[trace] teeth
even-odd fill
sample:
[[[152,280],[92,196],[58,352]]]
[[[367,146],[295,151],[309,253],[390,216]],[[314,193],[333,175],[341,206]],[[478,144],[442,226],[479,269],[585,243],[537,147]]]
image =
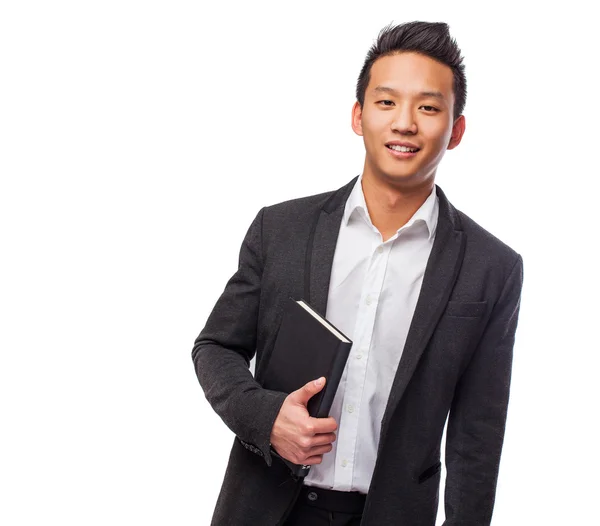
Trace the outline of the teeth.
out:
[[[418,151],[418,148],[411,148],[403,146],[395,145],[389,145],[388,147],[391,149],[402,152],[414,152]]]

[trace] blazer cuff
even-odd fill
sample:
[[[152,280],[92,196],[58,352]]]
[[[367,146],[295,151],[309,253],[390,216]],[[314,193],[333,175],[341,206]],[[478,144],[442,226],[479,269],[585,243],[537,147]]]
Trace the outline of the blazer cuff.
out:
[[[271,434],[274,423],[285,400],[288,395],[286,393],[264,389],[260,389],[257,393],[260,400],[256,400],[256,407],[261,409],[260,413],[254,415],[256,418],[254,422],[252,436],[250,440],[246,437],[242,438],[238,436],[240,443],[247,449],[263,458],[269,467],[272,465],[271,442],[270,443]]]

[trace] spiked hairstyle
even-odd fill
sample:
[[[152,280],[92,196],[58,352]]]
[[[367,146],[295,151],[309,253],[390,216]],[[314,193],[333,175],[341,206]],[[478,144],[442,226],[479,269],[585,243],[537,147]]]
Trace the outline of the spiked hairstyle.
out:
[[[371,67],[378,58],[399,53],[405,51],[413,51],[429,57],[450,67],[453,73],[453,89],[455,97],[453,112],[454,120],[462,114],[466,101],[466,80],[462,56],[455,39],[450,36],[448,24],[415,21],[394,26],[390,24],[381,30],[376,41],[367,54],[357,82],[356,91],[356,98],[362,108],[364,104],[365,92],[369,82]]]

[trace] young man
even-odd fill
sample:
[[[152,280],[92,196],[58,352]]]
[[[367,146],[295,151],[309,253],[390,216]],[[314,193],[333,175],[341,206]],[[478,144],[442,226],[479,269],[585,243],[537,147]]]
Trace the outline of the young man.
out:
[[[435,526],[439,495],[441,438],[447,414],[445,526],[487,525],[491,520],[508,403],[513,347],[519,309],[523,267],[521,256],[453,207],[434,181],[437,167],[447,149],[456,148],[464,134],[466,86],[461,54],[445,23],[414,22],[384,29],[368,54],[357,83],[357,100],[352,110],[352,129],[364,138],[366,153],[363,173],[338,190],[265,207],[257,214],[242,244],[238,270],[230,280],[196,341],[192,354],[198,377],[210,404],[236,435],[213,521],[213,525],[370,525]],[[329,418],[310,419],[305,405],[323,386],[322,378],[289,395],[261,388],[262,358],[271,351],[289,297],[306,299],[354,342]],[[270,448],[286,459],[313,466],[305,480],[295,480]],[[247,365],[256,352],[256,381]]]

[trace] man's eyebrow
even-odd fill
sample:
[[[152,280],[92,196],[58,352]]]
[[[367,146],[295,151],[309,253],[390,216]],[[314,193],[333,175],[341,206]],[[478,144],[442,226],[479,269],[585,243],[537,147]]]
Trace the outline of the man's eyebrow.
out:
[[[438,91],[423,91],[425,92],[421,92],[420,95],[426,97],[432,97],[444,100],[444,97],[442,93]]]
[[[438,91],[425,91],[418,93],[419,96],[426,97],[432,97],[444,100],[444,97],[442,93]],[[378,86],[374,88],[375,92],[389,93],[396,96],[399,96],[399,92],[391,87],[383,86]]]

